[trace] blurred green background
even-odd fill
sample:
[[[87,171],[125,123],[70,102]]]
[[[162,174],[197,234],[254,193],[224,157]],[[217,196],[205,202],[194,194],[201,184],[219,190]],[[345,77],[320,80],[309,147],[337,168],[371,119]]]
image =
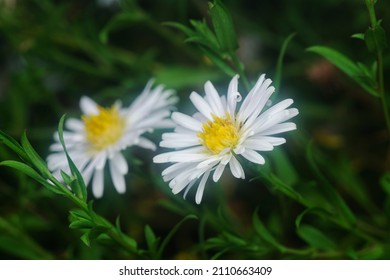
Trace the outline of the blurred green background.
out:
[[[385,174],[389,169],[388,134],[379,101],[366,93],[349,78],[324,58],[305,49],[314,45],[324,45],[338,50],[352,59],[370,65],[375,61],[375,54],[368,52],[363,41],[351,38],[352,34],[364,32],[370,24],[364,1],[348,0],[307,1],[297,0],[234,1],[224,0],[224,4],[231,13],[239,44],[238,55],[252,84],[262,72],[274,80],[277,60],[284,40],[292,33],[296,33],[285,52],[282,80],[277,99],[292,98],[301,113],[294,119],[299,129],[287,135],[287,144],[266,155],[267,163],[264,167],[246,166],[247,180],[233,180],[228,175],[216,186],[209,184],[201,206],[196,206],[190,193],[187,201],[171,194],[167,184],[161,181],[161,167],[150,164],[154,152],[135,149],[126,150],[131,166],[127,179],[127,193],[119,196],[111,185],[106,185],[104,197],[95,201],[96,211],[112,222],[119,215],[123,231],[136,239],[141,246],[145,246],[144,227],[149,224],[157,236],[164,236],[188,213],[195,213],[200,219],[184,222],[163,253],[164,258],[192,259],[213,257],[246,259],[251,258],[313,258],[338,259],[349,258],[390,259],[390,203]],[[194,90],[203,94],[203,84],[210,79],[222,95],[226,92],[229,78],[220,70],[193,44],[184,42],[186,38],[181,32],[163,23],[178,22],[188,26],[190,19],[209,21],[207,1],[175,0],[156,1],[148,0],[128,1],[92,0],[0,0],[0,129],[19,140],[24,130],[42,158],[46,157],[60,118],[64,114],[80,117],[79,100],[82,95],[88,95],[101,105],[109,106],[119,98],[126,106],[139,94],[150,77],[176,90],[180,100],[179,111],[192,110],[187,97]],[[79,240],[80,232],[68,228],[68,213],[73,204],[47,191],[29,178],[6,167],[0,167],[0,259],[116,259],[130,257],[116,247],[95,242],[90,249]],[[322,183],[331,186],[349,206],[369,238],[353,235],[354,228],[347,229],[331,223],[316,202],[322,200],[315,186]],[[258,173],[271,171],[314,205],[310,208],[279,192],[273,181],[258,179]],[[259,216],[277,242],[303,251],[283,251],[261,234],[251,218],[256,208]],[[305,222],[318,228],[321,234],[311,239],[297,229],[297,218],[306,209]],[[390,2],[378,1],[376,10],[385,30],[390,30]],[[322,174],[318,175],[311,165],[307,150],[309,141],[314,144],[315,154]],[[390,55],[384,50],[385,88],[389,88]],[[0,160],[18,158],[8,149],[0,145]],[[154,132],[152,138],[157,144],[161,132]]]

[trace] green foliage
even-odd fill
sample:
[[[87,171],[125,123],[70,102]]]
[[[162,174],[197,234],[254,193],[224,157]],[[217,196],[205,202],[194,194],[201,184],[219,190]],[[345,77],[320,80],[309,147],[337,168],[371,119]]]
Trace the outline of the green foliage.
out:
[[[375,72],[369,70],[366,66],[361,63],[356,63],[341,53],[333,49],[327,47],[319,46],[313,46],[307,49],[307,50],[318,54],[323,56],[342,71],[348,76],[352,79],[360,86],[370,94],[379,98],[379,94],[376,88],[377,86],[376,81]]]

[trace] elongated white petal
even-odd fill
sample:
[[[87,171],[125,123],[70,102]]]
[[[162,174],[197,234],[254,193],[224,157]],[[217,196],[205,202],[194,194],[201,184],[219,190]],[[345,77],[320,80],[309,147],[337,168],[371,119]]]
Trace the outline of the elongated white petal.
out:
[[[225,113],[224,107],[221,101],[221,99],[217,91],[213,85],[210,81],[207,81],[204,87],[206,95],[210,103],[210,106],[214,114],[220,117],[222,117]]]
[[[274,147],[269,142],[261,141],[257,139],[249,139],[243,144],[250,149],[261,151],[269,151],[273,150]]]
[[[213,112],[209,105],[198,93],[194,92],[193,91],[190,95],[190,99],[198,111],[205,117],[210,120],[212,120],[213,119],[212,114]]]
[[[104,180],[104,171],[102,170],[95,169],[94,176],[93,174],[92,187],[93,195],[97,198],[101,198],[103,194]]]
[[[113,166],[122,174],[127,174],[128,172],[128,165],[126,160],[124,156],[119,152],[117,153],[115,153],[114,157],[110,161]]]
[[[250,161],[255,163],[258,164],[264,164],[265,162],[265,160],[261,155],[254,151],[250,149],[246,149],[244,153],[240,154],[244,157]]]
[[[109,165],[110,169],[111,178],[114,186],[118,193],[123,194],[121,193],[125,193],[126,189],[124,177],[123,173],[119,170],[115,164],[113,164],[113,160],[111,160]]]
[[[296,127],[295,123],[289,122],[286,123],[278,124],[266,130],[261,132],[261,134],[265,136],[270,135],[272,135],[288,131],[295,130],[296,128]]]
[[[70,118],[66,120],[65,127],[70,130],[72,130],[76,132],[84,131],[84,126],[83,122],[77,119],[73,118]]]
[[[171,117],[176,123],[188,129],[195,131],[201,131],[202,127],[202,123],[201,123],[195,119],[189,116],[178,112],[174,112]]]
[[[205,185],[210,174],[210,170],[203,175],[203,176],[200,182],[196,193],[196,197],[195,200],[197,204],[200,204],[203,196]]]
[[[93,100],[86,96],[82,96],[80,100],[80,107],[84,115],[98,115],[99,113],[98,106]]]
[[[220,163],[216,168],[213,175],[213,181],[216,182],[219,180],[226,166],[227,165],[223,164]]]
[[[232,156],[229,163],[229,166],[233,176],[237,178],[241,178],[244,179],[245,177],[244,171],[241,165],[238,161],[234,156]]]

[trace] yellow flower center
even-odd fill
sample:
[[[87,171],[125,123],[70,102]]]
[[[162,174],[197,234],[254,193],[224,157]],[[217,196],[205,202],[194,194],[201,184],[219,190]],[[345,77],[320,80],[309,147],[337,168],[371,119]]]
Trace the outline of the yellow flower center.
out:
[[[197,134],[200,139],[202,144],[213,154],[217,154],[227,148],[234,149],[238,143],[239,137],[238,129],[235,125],[228,114],[225,118],[216,117],[218,116],[213,115],[213,121],[208,121],[203,124],[203,131]]]
[[[107,108],[98,107],[99,113],[96,115],[87,116],[83,115],[82,118],[85,126],[85,130],[88,142],[92,145],[95,150],[99,151],[104,149],[110,145],[115,143],[122,135],[124,131],[125,127],[125,121],[120,115],[118,110],[114,105],[110,108],[106,109]]]

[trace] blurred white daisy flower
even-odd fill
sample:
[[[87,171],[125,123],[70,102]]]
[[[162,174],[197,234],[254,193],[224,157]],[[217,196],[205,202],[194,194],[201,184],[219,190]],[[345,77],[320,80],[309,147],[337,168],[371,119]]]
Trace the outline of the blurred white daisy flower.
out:
[[[227,96],[220,96],[210,81],[206,82],[204,88],[206,97],[201,97],[197,92],[191,92],[190,99],[198,112],[191,116],[178,112],[172,113],[172,119],[176,124],[175,132],[169,133],[163,133],[160,147],[172,148],[177,150],[160,154],[154,157],[153,162],[158,163],[174,163],[162,172],[164,181],[168,182],[174,194],[185,190],[184,197],[190,189],[199,179],[195,200],[197,204],[201,202],[206,182],[211,174],[214,182],[219,180],[228,164],[233,177],[245,179],[244,170],[236,157],[240,156],[256,164],[264,164],[265,160],[260,153],[273,150],[273,148],[286,142],[284,138],[272,136],[280,133],[296,129],[296,125],[288,120],[298,114],[298,110],[294,108],[287,108],[293,103],[293,99],[286,99],[265,110],[264,109],[271,95],[275,90],[270,79],[265,79],[265,75],[261,75],[256,84],[243,101],[239,109],[235,108],[242,98],[237,88],[238,84],[238,75],[231,80],[228,89]]]
[[[121,152],[128,147],[136,145],[148,149],[155,150],[155,144],[146,138],[142,136],[145,132],[151,132],[155,129],[173,127],[173,122],[168,119],[172,105],[177,101],[171,90],[165,90],[161,84],[153,89],[150,81],[143,91],[128,108],[122,108],[120,102],[116,102],[111,108],[104,108],[98,105],[90,98],[83,96],[80,101],[80,107],[83,114],[81,119],[70,118],[65,122],[65,126],[68,130],[63,132],[65,143],[70,156],[81,173],[87,186],[92,179],[92,187],[93,195],[97,198],[102,197],[104,185],[104,168],[107,162],[109,167],[112,182],[118,193],[124,193],[126,186],[124,177],[128,172],[128,164]],[[48,156],[47,161],[49,169],[60,179],[60,170],[70,172],[63,149],[56,133],[55,137],[56,143],[52,144],[50,149],[53,153]]]

